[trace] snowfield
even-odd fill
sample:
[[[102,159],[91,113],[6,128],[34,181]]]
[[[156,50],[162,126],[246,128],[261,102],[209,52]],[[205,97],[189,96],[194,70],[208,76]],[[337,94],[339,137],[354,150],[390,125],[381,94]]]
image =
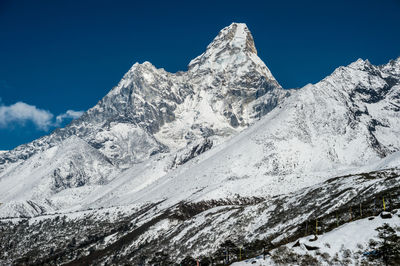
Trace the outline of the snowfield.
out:
[[[308,254],[318,259],[318,265],[332,265],[325,259],[329,257],[331,258],[338,257],[349,256],[349,264],[354,265],[368,259],[364,254],[366,251],[370,251],[369,244],[370,240],[379,241],[378,233],[375,229],[386,223],[395,228],[400,226],[400,217],[397,215],[393,215],[391,219],[384,219],[379,216],[375,217],[373,216],[355,221],[349,222],[336,228],[329,232],[318,236],[317,240],[312,240],[316,237],[312,236],[304,237],[285,245],[289,250],[297,254],[302,255]],[[263,254],[255,258],[249,259],[231,264],[232,266],[249,265],[279,265],[279,263],[275,263],[271,256],[274,254],[279,255],[280,250],[273,250],[264,258]],[[309,250],[304,246],[306,245],[319,248],[316,250]],[[298,243],[301,244],[297,246],[294,245]],[[324,254],[323,257],[319,255]]]

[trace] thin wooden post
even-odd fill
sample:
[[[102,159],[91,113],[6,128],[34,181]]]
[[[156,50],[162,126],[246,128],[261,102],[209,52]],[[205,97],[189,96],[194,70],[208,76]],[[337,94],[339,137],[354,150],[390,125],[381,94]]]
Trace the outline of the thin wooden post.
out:
[[[383,203],[383,208],[385,212],[386,208],[384,197],[382,197]]]
[[[227,264],[227,250],[225,247],[225,254],[224,259],[224,263]]]
[[[307,235],[308,231],[308,219],[306,222],[306,226],[305,237]]]
[[[339,227],[339,223],[338,214],[336,210],[336,219],[337,227]]]
[[[317,236],[318,232],[318,220],[316,218],[316,232],[315,230]]]
[[[266,254],[265,249],[265,245],[263,248],[263,260],[265,260],[265,256]]]
[[[350,221],[352,221],[352,208],[350,206]]]

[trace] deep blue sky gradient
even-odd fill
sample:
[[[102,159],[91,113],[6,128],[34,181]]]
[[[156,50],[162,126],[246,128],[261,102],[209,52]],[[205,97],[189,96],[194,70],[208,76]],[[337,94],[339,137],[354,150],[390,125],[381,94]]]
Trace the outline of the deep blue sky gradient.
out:
[[[328,1],[243,1],[116,1],[73,1],[54,0],[48,1],[15,1],[0,0],[0,97],[4,106],[20,101],[48,110],[56,115],[64,112],[68,109],[85,110],[96,104],[120,79],[135,62],[151,61],[156,67],[162,67],[171,72],[185,70],[190,60],[203,52],[208,44],[222,28],[233,22],[243,22],[247,24],[254,37],[258,53],[284,88],[301,87],[308,83],[315,83],[331,73],[337,66],[349,64],[359,58],[368,59],[374,64],[381,64],[400,56],[400,0]],[[36,130],[30,123],[23,126],[15,125],[0,129],[0,149],[10,149],[18,145],[32,140],[48,132]]]

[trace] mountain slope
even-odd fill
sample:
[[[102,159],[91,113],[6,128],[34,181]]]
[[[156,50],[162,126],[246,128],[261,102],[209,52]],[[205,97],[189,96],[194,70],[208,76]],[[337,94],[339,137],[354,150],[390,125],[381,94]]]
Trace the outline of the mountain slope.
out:
[[[134,64],[121,80],[97,105],[90,109],[80,118],[71,122],[67,127],[58,129],[49,135],[10,151],[0,154],[0,186],[7,190],[9,180],[22,180],[31,186],[25,185],[25,190],[37,190],[43,183],[40,178],[47,179],[47,187],[41,187],[42,198],[26,196],[26,200],[40,201],[42,209],[51,209],[49,205],[54,204],[50,198],[68,187],[55,188],[52,183],[70,183],[67,177],[77,175],[72,168],[61,178],[56,175],[50,176],[46,173],[58,171],[57,167],[50,169],[41,177],[31,178],[28,171],[14,173],[11,169],[19,168],[24,169],[24,164],[34,156],[38,158],[46,157],[49,149],[65,146],[65,141],[72,137],[79,138],[76,150],[96,149],[112,167],[103,174],[114,176],[126,169],[138,167],[155,155],[174,153],[206,138],[211,138],[213,142],[220,143],[243,130],[274,108],[279,103],[291,93],[282,89],[263,62],[258,58],[253,39],[245,24],[234,23],[221,31],[202,55],[191,61],[187,72],[169,73],[162,69],[157,69],[150,63]],[[98,165],[102,165],[103,161],[86,153],[82,153],[82,165],[80,171],[89,172]],[[6,208],[9,197],[4,193],[0,193],[0,202],[6,203],[2,208]],[[52,157],[47,159],[49,167],[55,164],[53,162],[61,159]],[[66,200],[64,206],[57,203],[57,208],[62,208],[70,205],[72,201]],[[71,190],[78,205],[82,199],[75,194],[75,189]],[[85,195],[93,187],[78,190]],[[15,191],[15,195],[31,195],[21,191]]]
[[[219,145],[213,145],[210,140],[195,142],[178,152],[157,155],[122,172],[104,186],[91,187],[89,191],[85,190],[71,190],[73,200],[68,200],[68,204],[60,207],[72,206],[74,210],[132,204],[139,205],[164,200],[163,206],[167,207],[182,201],[197,201],[230,198],[239,195],[243,197],[261,197],[289,193],[318,183],[336,175],[382,169],[399,166],[397,152],[399,148],[398,135],[399,114],[396,108],[399,104],[399,87],[397,77],[383,71],[388,65],[376,67],[365,61],[359,60],[346,67],[339,67],[334,73],[315,85],[308,85],[295,93],[253,126],[231,139]],[[192,152],[195,148],[205,152],[204,154]],[[179,156],[181,162],[177,168],[176,161]],[[65,198],[69,197],[66,190]]]
[[[351,173],[381,169],[398,166],[398,153],[400,146],[399,140],[400,116],[396,106],[400,104],[400,80],[391,75],[387,75],[381,71],[386,66],[374,67],[366,61],[360,60],[346,67],[339,67],[334,73],[315,85],[308,85],[296,92],[254,125],[231,139],[217,146],[176,169],[170,170],[168,165],[172,158],[166,157],[151,163],[144,173],[148,181],[142,190],[137,190],[137,181],[143,179],[135,179],[137,168],[133,168],[120,175],[120,180],[128,180],[120,185],[112,181],[113,190],[105,193],[100,189],[94,192],[96,196],[95,202],[85,201],[88,206],[111,206],[123,202],[124,204],[133,203],[155,202],[166,199],[171,205],[183,200],[194,201],[227,198],[237,195],[245,197],[255,196],[260,197],[267,195],[271,196],[291,192],[323,181],[330,177]],[[387,82],[396,79],[396,83]]]
[[[303,260],[303,264],[331,265],[335,264],[356,265],[382,265],[382,261],[375,256],[366,254],[374,254],[374,251],[369,246],[370,241],[382,241],[378,237],[378,232],[375,230],[386,223],[394,229],[400,224],[400,216],[396,215],[399,210],[393,210],[390,218],[375,217],[373,216],[346,223],[331,231],[318,236],[315,241],[315,236],[306,236],[271,251],[269,253],[264,260],[262,255],[254,258],[232,264],[232,265],[237,266],[249,265],[259,263],[258,265],[280,265],[284,262],[289,263],[297,263]]]
[[[182,202],[167,208],[160,207],[161,202],[137,207],[117,207],[60,214],[52,214],[27,220],[15,219],[0,219],[1,242],[13,244],[0,247],[0,259],[3,263],[60,264],[101,264],[105,263],[113,265],[146,263],[153,264],[157,259],[162,265],[179,264],[187,255],[205,262],[211,258],[215,263],[223,263],[229,248],[231,262],[239,259],[239,247],[242,246],[242,257],[251,258],[262,253],[264,248],[271,249],[294,241],[299,238],[314,234],[314,226],[318,220],[318,234],[326,233],[339,226],[353,220],[378,214],[382,208],[381,204],[382,196],[387,200],[386,210],[398,209],[400,205],[399,168],[332,178],[322,183],[287,194],[263,198],[242,198],[238,197],[216,201]]]
[[[49,211],[53,211],[70,204],[76,192],[83,193],[88,193],[91,187],[101,186],[107,184],[113,177],[114,167],[110,161],[102,154],[79,138],[72,136],[64,141],[59,145],[51,148],[45,151],[34,155],[25,161],[15,167],[8,168],[6,173],[2,176],[1,183],[1,202],[3,202],[2,211],[2,215],[10,217],[17,216],[35,216]],[[64,199],[61,192],[68,189],[70,191]]]

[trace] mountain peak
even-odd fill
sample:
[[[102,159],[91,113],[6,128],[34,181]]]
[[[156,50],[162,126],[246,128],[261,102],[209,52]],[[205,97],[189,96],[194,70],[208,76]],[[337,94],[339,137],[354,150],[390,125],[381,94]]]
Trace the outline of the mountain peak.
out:
[[[223,48],[238,49],[257,54],[257,52],[252,35],[249,30],[246,24],[242,23],[233,23],[221,30],[217,36],[213,41],[207,48],[208,49]]]
[[[235,55],[258,55],[255,47],[253,38],[250,32],[247,27],[245,23],[232,23],[232,24],[222,29],[214,39],[207,47],[206,51],[202,54],[194,59],[189,63],[189,69],[193,68],[197,65],[204,65],[204,63],[209,63],[206,65],[215,64],[220,64],[229,59],[235,58]],[[244,59],[244,56],[241,56],[241,59]]]
[[[398,59],[390,60],[388,63],[381,66],[379,67],[383,70],[382,71],[388,74],[393,75],[399,77],[400,77],[400,57],[396,58]]]
[[[246,24],[242,23],[233,23],[222,29],[214,39],[207,47],[205,52],[191,61],[188,66],[189,71],[198,72],[224,72],[229,71],[238,72],[237,75],[241,75],[241,69],[246,69],[250,66],[269,80],[275,80],[270,71],[263,62],[257,55],[253,37]]]
[[[352,63],[347,66],[354,69],[362,70],[366,70],[365,69],[370,67],[372,66],[368,59],[364,60],[360,58],[359,59]]]

